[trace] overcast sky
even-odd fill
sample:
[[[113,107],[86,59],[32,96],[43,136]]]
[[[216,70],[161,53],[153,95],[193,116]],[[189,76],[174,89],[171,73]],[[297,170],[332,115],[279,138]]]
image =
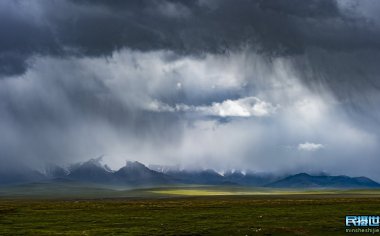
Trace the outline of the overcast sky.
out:
[[[113,168],[123,166],[126,160],[136,160],[148,164],[178,165],[185,167],[213,168],[219,170],[232,169],[249,169],[259,172],[322,172],[371,177],[379,181],[380,147],[380,77],[380,2],[375,0],[199,0],[190,1],[168,0],[1,0],[0,5],[0,164],[23,164],[38,169],[47,164],[65,165],[104,155],[104,162]]]

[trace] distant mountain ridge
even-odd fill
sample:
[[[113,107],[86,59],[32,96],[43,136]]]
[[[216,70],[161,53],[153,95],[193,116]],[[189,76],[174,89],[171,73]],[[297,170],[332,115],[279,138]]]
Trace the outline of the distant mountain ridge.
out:
[[[72,165],[69,169],[68,175],[65,177],[72,180],[77,180],[85,182],[109,183],[113,181],[114,176],[113,175],[113,171],[105,165],[100,164],[101,158],[96,158],[98,159],[91,159],[88,161],[83,163]]]
[[[191,170],[181,169],[177,166],[166,166],[152,165],[148,167],[141,163],[136,161],[127,161],[126,165],[115,171],[110,169],[107,165],[101,164],[101,158],[95,158],[82,163],[78,163],[70,166],[66,169],[58,166],[51,166],[47,168],[44,173],[24,168],[22,171],[12,171],[5,168],[0,173],[0,185],[6,185],[46,181],[53,182],[60,182],[65,181],[134,187],[141,186],[161,186],[175,184],[225,185],[235,185],[261,187],[282,188],[380,188],[380,184],[366,177],[331,176],[324,173],[320,175],[311,175],[304,173],[286,176],[279,176],[268,174],[259,174],[248,171],[245,172],[233,170],[227,171],[221,174],[212,169],[196,170]]]
[[[304,173],[299,173],[301,174],[292,175],[285,178],[266,185],[267,187],[280,188],[360,188],[364,187],[369,188],[376,188],[380,187],[380,184],[366,177],[351,177],[340,175],[342,176],[330,176],[328,175],[314,176]]]
[[[155,171],[148,168],[141,163],[136,161],[132,162],[128,161],[125,166],[121,168],[117,171],[114,174],[117,179],[118,183],[123,183],[129,185],[143,185],[150,184],[154,185],[161,184],[166,184],[175,183],[174,179],[173,179],[166,175],[160,172]]]

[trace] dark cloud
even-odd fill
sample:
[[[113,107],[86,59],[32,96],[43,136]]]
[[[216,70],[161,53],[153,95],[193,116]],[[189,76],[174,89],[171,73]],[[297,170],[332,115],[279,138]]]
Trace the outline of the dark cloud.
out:
[[[34,1],[31,8],[29,1],[6,1],[2,3],[0,26],[0,76],[24,74],[29,65],[33,64],[33,56],[50,55],[58,57],[77,56],[89,57],[111,56],[113,52],[126,48],[147,52],[154,50],[169,50],[178,55],[226,54],[236,51],[248,49],[257,52],[271,60],[283,56],[293,58],[302,80],[310,87],[322,84],[330,89],[342,101],[349,101],[360,110],[362,98],[365,90],[378,88],[378,84],[380,71],[375,64],[380,53],[380,28],[372,15],[360,14],[349,7],[342,7],[342,2],[326,0],[299,1],[261,0],[242,0],[237,2],[230,0],[215,1],[211,0],[185,1],[164,0],[102,1],[73,0],[61,1]],[[165,95],[160,98],[167,103],[173,102]],[[184,96],[183,100],[189,102],[197,102],[191,101]],[[208,102],[206,97],[201,103]]]
[[[314,17],[321,18],[336,17],[340,15],[336,0],[311,0],[307,2],[300,0],[264,0],[260,2],[261,8],[265,10],[270,10],[281,13],[287,15],[292,15],[307,18]]]
[[[51,54],[66,55],[75,52],[81,55],[97,56],[110,54],[114,51],[124,47],[141,50],[169,49],[182,53],[196,53],[203,52],[222,53],[247,45],[269,55],[276,55],[305,53],[306,49],[315,47],[324,49],[349,51],[357,49],[379,49],[379,30],[374,30],[369,23],[360,18],[348,17],[338,6],[336,1],[321,0],[305,1],[289,1],[271,0],[267,1],[257,0],[243,0],[238,2],[230,0],[216,1],[209,0],[189,1],[160,0],[150,1],[100,1],[72,0],[70,1],[35,1],[35,8],[29,9],[40,18],[38,22],[30,19],[31,14],[19,18],[17,11],[26,11],[25,1],[7,1],[3,4],[0,25],[1,36],[0,43],[0,53],[4,59],[9,57],[9,61],[2,67],[2,72],[9,74],[23,71],[26,59],[35,54]]]
[[[23,73],[27,70],[27,66],[26,57],[28,56],[12,53],[3,53],[0,57],[0,77],[7,76],[18,75]]]
[[[21,6],[21,1],[3,1],[0,5],[0,75],[14,75],[23,73],[27,68],[27,59],[34,54],[45,53],[56,53],[60,46],[55,41],[52,34],[47,27],[45,27],[36,23],[31,14],[27,14],[20,8],[24,8],[26,6]]]

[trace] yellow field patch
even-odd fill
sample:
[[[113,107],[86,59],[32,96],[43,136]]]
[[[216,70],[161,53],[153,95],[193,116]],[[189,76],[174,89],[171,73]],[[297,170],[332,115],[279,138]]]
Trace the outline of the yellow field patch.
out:
[[[167,189],[163,190],[155,190],[151,191],[152,193],[163,194],[175,195],[194,196],[209,196],[228,195],[259,195],[274,194],[273,192],[269,192],[251,191],[224,191],[201,189]]]

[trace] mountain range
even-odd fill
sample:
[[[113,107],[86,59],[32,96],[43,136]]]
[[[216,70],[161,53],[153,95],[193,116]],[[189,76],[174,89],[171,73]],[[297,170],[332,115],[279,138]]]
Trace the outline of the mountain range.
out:
[[[78,163],[70,166],[66,169],[58,166],[51,166],[45,169],[44,173],[25,168],[21,170],[7,170],[6,168],[0,169],[0,185],[8,185],[48,181],[50,182],[65,181],[134,187],[149,186],[162,186],[174,184],[226,185],[234,185],[277,188],[379,188],[380,184],[366,177],[333,176],[325,174],[317,175],[313,175],[302,173],[285,176],[280,176],[268,174],[259,174],[252,172],[233,171],[231,170],[221,174],[212,169],[198,170],[187,170],[176,167],[152,165],[148,167],[139,162],[127,161],[125,166],[116,171],[111,170],[107,165],[101,164],[101,158],[96,158],[82,163]]]
[[[366,177],[350,177],[342,175],[343,176],[330,176],[326,175],[318,176],[314,176],[304,173],[299,173],[301,174],[292,175],[282,179],[266,185],[267,187],[280,188],[365,188],[379,188],[380,184]]]

